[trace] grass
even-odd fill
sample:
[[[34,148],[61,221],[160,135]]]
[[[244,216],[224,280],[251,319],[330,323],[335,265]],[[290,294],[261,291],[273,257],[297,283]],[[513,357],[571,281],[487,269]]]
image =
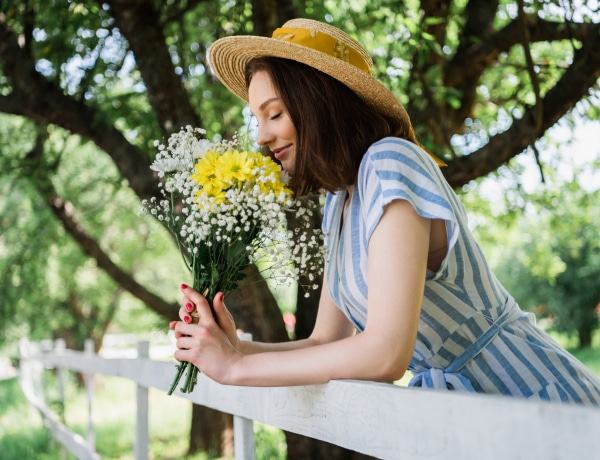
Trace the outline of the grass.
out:
[[[571,335],[550,331],[551,336],[562,346],[588,367],[594,374],[600,376],[600,331],[598,331],[593,335],[592,346],[588,348],[581,349],[577,348],[577,338],[573,335]]]
[[[134,383],[121,378],[101,376],[96,376],[92,411],[97,451],[104,460],[133,460],[133,449],[136,406],[136,389]],[[53,445],[49,431],[45,428],[37,411],[31,409],[20,388],[17,378],[0,381],[0,457],[4,460],[62,460],[60,446]],[[149,458],[165,460],[183,459],[188,460],[208,460],[209,456],[203,453],[186,457],[191,419],[191,403],[181,398],[167,395],[161,391],[149,389],[149,425],[150,433]],[[85,392],[79,389],[72,376],[67,385],[66,398],[65,424],[72,430],[85,438],[88,424],[87,402]],[[255,423],[257,459],[284,460],[286,449],[284,435],[280,430]],[[56,402],[58,390],[50,372],[45,372],[48,377],[44,382],[47,403],[58,415],[60,406]]]
[[[0,457],[4,460],[62,460],[60,447],[53,442],[38,413],[30,407],[22,393],[16,378],[0,381]],[[95,376],[94,402],[92,407],[97,449],[102,458],[108,460],[132,460],[135,419],[135,385],[129,381],[115,377]],[[209,460],[208,456],[202,453],[192,456],[186,456],[191,417],[191,402],[178,397],[168,396],[159,390],[149,389],[150,402],[149,423],[150,431],[149,458],[165,460],[183,459],[188,460]],[[66,391],[67,402],[64,420],[69,428],[85,437],[88,420],[86,394],[76,385],[74,375],[70,373]],[[284,434],[278,429],[255,423],[256,447],[256,458],[260,460],[285,460],[286,454]],[[596,374],[600,376],[600,333],[595,334],[592,348],[579,350],[574,348],[575,340],[565,335],[552,333],[553,337]],[[51,372],[46,372],[44,384],[47,402],[58,415],[61,406],[56,404],[58,393],[55,379]]]
[[[2,458],[8,460],[50,460],[59,459],[59,448],[51,446],[51,437],[48,431],[43,427],[39,415],[31,409],[21,390],[16,378],[0,381],[0,450]]]

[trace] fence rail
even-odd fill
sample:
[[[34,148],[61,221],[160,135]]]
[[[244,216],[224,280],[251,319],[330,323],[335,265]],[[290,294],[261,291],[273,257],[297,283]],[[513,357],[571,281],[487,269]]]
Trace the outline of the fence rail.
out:
[[[389,384],[343,380],[320,385],[270,388],[223,386],[201,375],[193,394],[173,393],[195,403],[234,415],[235,457],[239,460],[254,459],[253,420],[292,432],[329,442],[382,459],[431,460],[459,459],[464,460],[525,459],[529,460],[600,459],[600,409],[558,403],[538,402],[500,396],[435,391],[401,387]],[[30,344],[22,342],[21,385],[30,402],[49,420],[55,437],[80,459],[99,459],[89,435],[87,444],[79,435],[67,436],[65,428],[44,405],[35,382],[43,368],[68,369],[85,373],[123,377],[138,384],[138,415],[135,454],[136,460],[148,459],[147,390],[153,387],[167,392],[173,373],[173,363],[150,360],[147,356],[148,343],[138,345],[138,359],[102,358],[90,351],[78,352],[58,347],[48,351],[32,350]]]

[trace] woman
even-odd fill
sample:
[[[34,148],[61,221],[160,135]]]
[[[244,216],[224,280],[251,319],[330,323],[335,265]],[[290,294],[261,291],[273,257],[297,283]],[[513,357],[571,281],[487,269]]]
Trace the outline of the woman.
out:
[[[176,360],[192,362],[209,377],[224,384],[267,386],[312,384],[347,378],[383,381],[400,380],[408,367],[413,373],[412,386],[482,392],[595,405],[600,404],[600,380],[534,325],[532,315],[522,312],[490,270],[467,225],[466,212],[440,172],[439,162],[418,145],[407,113],[391,93],[371,76],[372,61],[361,45],[340,30],[316,21],[295,19],[275,31],[272,38],[243,36],[220,39],[210,47],[210,61],[216,76],[234,93],[247,102],[258,123],[258,144],[265,146],[292,176],[292,185],[297,195],[319,190],[327,192],[323,224],[328,252],[324,282],[315,328],[308,339],[278,344],[239,341],[233,319],[224,305],[222,292],[214,297],[215,321],[205,298],[184,284],[181,321],[170,323],[177,338]],[[199,324],[191,324],[191,311],[199,314]]]

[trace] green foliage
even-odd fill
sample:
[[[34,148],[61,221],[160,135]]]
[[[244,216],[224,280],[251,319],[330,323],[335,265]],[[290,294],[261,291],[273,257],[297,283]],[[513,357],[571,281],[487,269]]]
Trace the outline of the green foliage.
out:
[[[81,229],[96,241],[110,259],[154,293],[174,301],[176,286],[187,275],[169,235],[156,222],[136,217],[140,205],[132,181],[117,158],[125,151],[139,153],[142,160],[131,169],[151,182],[148,166],[155,153],[153,143],[168,131],[152,101],[172,95],[150,93],[150,81],[168,74],[176,77],[207,135],[229,135],[249,119],[242,103],[209,74],[206,49],[218,38],[228,35],[256,33],[259,27],[251,3],[229,0],[148,2],[146,6],[156,15],[173,68],[156,68],[152,75],[143,75],[140,62],[154,57],[136,55],[123,31],[117,27],[116,11],[122,4],[102,4],[92,0],[0,1],[3,24],[14,33],[23,54],[36,61],[32,73],[49,84],[42,89],[58,87],[69,102],[80,103],[93,115],[89,126],[77,135],[63,127],[69,124],[59,116],[46,123],[36,109],[31,120],[0,114],[0,299],[0,341],[11,342],[26,334],[34,337],[67,335],[78,348],[87,334],[99,340],[107,330],[138,332],[165,327],[160,319],[99,268],[52,213],[39,186],[46,179],[68,206]],[[464,37],[468,0],[449,1],[448,10],[426,11],[431,5],[412,0],[397,3],[391,0],[293,1],[290,7],[295,16],[321,19],[341,28],[362,41],[374,59],[374,75],[386,84],[416,117],[415,124],[419,138],[433,151],[447,153],[450,138],[458,156],[477,150],[496,134],[508,128],[535,100],[521,43],[493,52],[476,82],[475,104],[466,107],[468,88],[446,82],[446,72],[461,48],[480,44],[487,36]],[[542,94],[548,91],[568,67],[581,43],[572,39],[531,42],[530,47]],[[540,279],[558,284],[569,254],[547,253],[548,234],[521,250],[524,265],[533,266],[535,260],[544,260],[544,273],[533,273]],[[588,22],[598,21],[592,6],[569,5],[556,1],[526,2],[526,13],[562,23],[566,17]],[[524,232],[514,227],[526,200],[517,188],[506,195],[502,232]],[[517,16],[517,2],[503,0],[492,14],[491,34],[512,23]],[[592,91],[575,109],[586,117],[600,118],[597,92]],[[8,79],[9,70],[0,58],[0,96],[11,96],[18,82]],[[123,137],[107,143],[91,131],[100,126],[114,126]],[[34,165],[30,155],[43,135],[42,158]],[[45,93],[37,88],[35,109],[46,107]],[[515,173],[514,167],[501,169],[495,174],[499,181]]]
[[[49,432],[42,424],[38,415],[32,411],[19,386],[17,379],[0,380],[0,450],[3,459],[26,459],[57,460],[61,457],[58,447],[50,445],[51,436]]]
[[[115,324],[113,328],[135,332],[164,326],[158,318],[146,311],[141,303],[122,291],[80,248],[54,217],[35,186],[35,179],[17,162],[11,173],[0,176],[3,192],[0,201],[2,233],[0,240],[0,255],[2,302],[0,309],[1,340],[11,342],[26,334],[33,339],[64,336],[71,346],[82,349],[85,338],[94,337],[99,343],[107,326],[116,314],[121,326]],[[172,253],[173,243],[167,233],[157,222],[136,216],[141,208],[138,199],[126,185],[109,158],[94,146],[55,127],[50,127],[45,167],[53,170],[56,188],[62,196],[72,197],[71,206],[86,219],[85,228],[122,268],[136,274],[140,281],[156,288],[174,286],[186,273],[180,260]],[[18,133],[29,128],[21,119],[2,116],[7,122],[1,126],[13,126],[0,140],[23,139]],[[11,145],[7,142],[4,155],[0,159],[9,166],[18,158],[24,158],[30,145]],[[155,257],[160,257],[162,263],[154,268]]]
[[[22,335],[36,339],[63,336],[72,348],[82,348],[84,337],[94,337],[99,344],[105,332],[148,333],[166,329],[166,322],[102,270],[51,211],[41,184],[51,185],[82,231],[96,241],[104,254],[144,287],[168,301],[176,302],[178,284],[190,280],[169,233],[151,218],[138,218],[139,196],[152,194],[156,178],[151,176],[148,167],[155,153],[153,142],[174,129],[156,109],[156,101],[174,98],[157,80],[172,88],[180,84],[185,92],[172,111],[188,102],[208,136],[229,136],[250,117],[243,104],[208,72],[207,48],[221,36],[256,33],[260,26],[251,7],[262,2],[226,0],[146,0],[102,3],[92,0],[0,0],[0,25],[11,30],[18,42],[18,53],[35,61],[35,68],[28,69],[23,60],[9,68],[0,57],[0,104],[9,113],[24,113],[8,102],[11,95],[26,101],[30,119],[0,114],[0,345],[10,349]],[[472,80],[449,84],[447,72],[456,56],[467,46],[489,45],[485,35],[465,37],[467,0],[436,2],[377,0],[294,0],[286,4],[294,16],[321,19],[341,28],[362,41],[374,59],[374,75],[390,88],[412,115],[418,137],[433,151],[449,157],[449,145],[458,156],[472,153],[512,125],[536,100],[521,43],[491,53],[476,65],[484,67]],[[563,195],[527,197],[522,189],[511,184],[499,210],[480,200],[467,205],[484,245],[503,247],[490,256],[513,292],[529,309],[545,304],[545,314],[552,314],[556,325],[570,331],[590,313],[589,302],[567,292],[569,285],[593,294],[597,262],[596,219],[585,220],[584,209],[593,210],[593,204],[575,193],[567,211],[554,220],[543,207],[559,208]],[[146,29],[163,33],[153,49],[167,50],[171,62],[144,76],[142,62],[152,63],[155,56],[137,54],[118,25],[115,10],[142,4],[159,19]],[[546,93],[559,79],[581,45],[577,40],[548,38],[530,44],[541,92]],[[181,458],[185,450],[183,433],[188,433],[189,410],[162,408],[151,446],[156,458]],[[598,23],[595,7],[555,0],[525,2],[526,12],[566,24],[564,18]],[[108,416],[97,435],[107,457],[127,458],[130,441],[122,438],[132,427]],[[10,444],[7,436],[0,437],[0,452],[15,452],[15,458],[31,457],[22,446],[37,446],[45,434],[36,426],[26,434],[10,432],[20,445]],[[518,15],[515,0],[501,0],[486,31],[492,34],[511,24]],[[576,114],[600,120],[598,93],[593,90],[575,107]],[[100,391],[100,405],[123,392],[119,415],[130,416],[131,387]],[[259,444],[259,458],[281,458],[283,439],[279,432],[275,442]],[[275,293],[283,310],[294,311],[295,291],[285,289]],[[494,175],[496,180],[513,182],[518,166],[501,167]],[[19,82],[35,73],[42,85],[19,89]],[[78,413],[66,414],[83,434],[85,426]],[[73,120],[90,113],[86,126],[78,126]],[[55,87],[65,99],[45,99]],[[36,447],[36,458],[57,458]],[[150,185],[141,194],[134,181],[138,179]],[[41,140],[41,157],[32,160]],[[258,433],[259,438],[272,436],[267,429]],[[135,166],[125,161],[137,153]],[[521,215],[533,216],[530,222],[521,221]],[[571,305],[573,313],[563,314],[566,305]],[[547,169],[557,168],[556,163],[546,162]],[[14,81],[7,77],[19,69]],[[431,6],[443,8],[430,14]],[[284,16],[278,9],[271,16]]]
[[[135,384],[120,378],[102,377],[95,380],[96,386],[94,391],[93,410],[96,444],[99,453],[103,459],[132,459],[135,428]],[[5,459],[27,459],[56,460],[61,459],[59,446],[51,444],[50,432],[42,425],[40,416],[30,409],[16,379],[0,381],[0,449]],[[152,458],[166,459],[208,460],[208,456],[204,452],[190,457],[186,455],[187,448],[186,435],[190,428],[191,402],[151,389],[149,393],[149,424],[150,436],[149,451]],[[65,422],[69,429],[85,437],[88,425],[87,403],[85,390],[78,386],[72,373],[68,373],[66,389]],[[282,431],[255,422],[256,458],[262,460],[282,460],[286,458],[285,438]],[[56,414],[58,392],[56,378],[49,371],[45,376],[46,399]]]
[[[498,276],[523,308],[534,312],[542,319],[547,319],[556,330],[577,335],[580,346],[590,346],[593,332],[599,325],[598,308],[600,301],[600,239],[598,232],[600,217],[595,209],[600,197],[600,188],[587,186],[577,180],[583,171],[575,165],[569,165],[567,159],[563,157],[561,167],[554,170],[546,171],[546,182],[534,192],[524,195],[523,189],[515,186],[515,176],[509,179],[505,176],[505,182],[514,184],[499,191],[493,211],[490,202],[483,201],[476,195],[483,185],[471,184],[463,198],[474,215],[475,231],[494,265]],[[600,168],[600,160],[593,165],[596,169]],[[572,175],[564,172],[572,168]],[[503,176],[500,169],[498,177]]]

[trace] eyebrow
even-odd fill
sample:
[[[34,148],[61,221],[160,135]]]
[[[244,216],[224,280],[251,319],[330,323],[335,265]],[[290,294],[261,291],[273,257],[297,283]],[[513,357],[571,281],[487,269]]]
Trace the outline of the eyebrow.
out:
[[[267,105],[274,101],[278,100],[278,97],[277,96],[270,98],[265,101],[259,106],[259,110],[261,111],[264,110]]]

